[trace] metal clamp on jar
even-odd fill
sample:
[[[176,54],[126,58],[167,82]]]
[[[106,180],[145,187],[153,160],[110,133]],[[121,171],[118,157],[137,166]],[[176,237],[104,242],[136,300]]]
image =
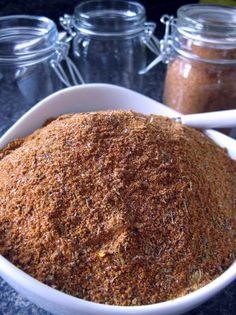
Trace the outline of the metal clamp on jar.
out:
[[[236,9],[222,6],[193,4],[180,7],[177,12],[177,18],[165,15],[160,19],[166,26],[166,30],[164,38],[161,42],[161,55],[147,68],[149,69],[157,63],[161,61],[168,63],[168,67],[166,75],[163,99],[164,103],[184,114],[225,109],[232,109],[236,108]]]
[[[96,82],[111,83],[121,85],[138,90],[142,88],[142,76],[139,72],[147,65],[147,46],[155,55],[159,54],[159,42],[153,34],[155,27],[155,23],[146,22],[145,8],[140,3],[126,1],[94,0],[83,2],[76,7],[73,16],[65,15],[60,20],[61,24],[73,40],[73,59],[81,73],[83,78],[86,83]]]
[[[3,114],[0,118],[0,126],[2,121],[9,121],[9,125],[15,121],[18,117],[12,117],[12,113],[19,112],[22,108],[22,113],[36,103],[48,95],[60,89],[64,86],[69,86],[72,84],[79,84],[81,79],[78,71],[67,55],[68,53],[69,45],[59,40],[59,35],[55,23],[51,20],[45,17],[20,15],[18,16],[8,16],[0,18],[0,102],[1,110]]]

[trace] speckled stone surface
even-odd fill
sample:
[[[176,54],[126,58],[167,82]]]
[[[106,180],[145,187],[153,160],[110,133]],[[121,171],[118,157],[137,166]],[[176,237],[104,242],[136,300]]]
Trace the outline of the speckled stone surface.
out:
[[[69,5],[67,0],[58,0],[48,1],[42,0],[38,1],[24,0],[13,1],[7,0],[0,0],[0,15],[15,14],[35,14],[46,15],[52,18],[56,19],[64,12],[72,13],[72,8],[80,1],[71,0]],[[0,315],[50,315],[47,312],[39,308],[22,297],[0,278]],[[0,83],[0,136],[20,117],[34,104],[31,102],[22,102],[17,95],[13,94],[10,85],[5,85],[3,89]],[[236,315],[236,281],[216,296],[202,305],[188,313],[188,315]],[[154,70],[152,70],[145,80],[145,84],[141,92],[146,95],[160,101],[162,93],[164,74],[165,70],[163,66],[159,66]],[[153,19],[164,12],[169,12],[173,13],[174,9],[185,3],[189,2],[181,0],[177,1],[165,0],[167,1],[157,3],[156,1],[142,1],[146,5],[148,15]]]

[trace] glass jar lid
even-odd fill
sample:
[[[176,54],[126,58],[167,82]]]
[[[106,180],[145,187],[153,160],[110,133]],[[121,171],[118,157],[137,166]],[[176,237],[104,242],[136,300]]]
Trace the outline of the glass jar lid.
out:
[[[176,26],[179,33],[180,33],[187,38],[197,41],[203,45],[214,45],[214,48],[224,48],[236,47],[236,8],[229,7],[216,5],[191,4],[189,5],[185,5],[179,8],[177,12]]]
[[[58,33],[57,28],[54,22],[46,17],[22,15],[16,15],[14,16],[6,16],[0,18],[0,63],[12,64],[13,63],[21,64],[38,62],[47,58],[55,52],[55,46],[58,40]]]
[[[140,4],[136,2],[115,0],[92,0],[83,2],[76,7],[74,13],[74,27],[82,33],[93,35],[108,36],[118,36],[123,35],[135,34],[144,30],[144,24],[146,20],[146,15],[144,7]]]

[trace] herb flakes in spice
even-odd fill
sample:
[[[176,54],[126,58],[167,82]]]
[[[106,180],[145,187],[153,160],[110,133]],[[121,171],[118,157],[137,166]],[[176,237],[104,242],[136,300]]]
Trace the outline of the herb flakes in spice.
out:
[[[178,297],[207,284],[221,274],[235,260],[236,239],[235,234],[236,162],[229,158],[226,151],[220,148],[201,132],[181,125],[167,118],[153,115],[148,116],[128,111],[109,111],[104,112],[62,115],[26,138],[14,141],[0,152],[0,253],[20,268],[39,280],[55,288],[84,299],[101,303],[121,305],[139,305],[155,303]]]

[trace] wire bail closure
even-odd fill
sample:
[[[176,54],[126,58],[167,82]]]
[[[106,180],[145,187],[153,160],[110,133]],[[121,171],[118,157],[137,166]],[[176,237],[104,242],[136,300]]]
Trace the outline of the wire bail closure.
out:
[[[144,25],[144,34],[142,39],[144,44],[148,47],[147,48],[155,54],[158,55],[160,52],[160,44],[159,40],[155,37],[154,32],[156,25],[154,22],[145,22]]]
[[[164,15],[160,18],[161,23],[165,24],[165,31],[164,38],[159,42],[158,40],[159,46],[159,50],[157,54],[157,56],[149,65],[139,72],[139,74],[145,74],[149,71],[160,62],[167,63],[170,61],[172,54],[172,34],[171,29],[174,23],[175,23],[175,19],[174,16]]]
[[[76,35],[76,33],[77,32],[73,31],[73,18],[72,16],[68,14],[64,14],[64,16],[59,18],[59,21],[64,30],[66,31],[69,36],[66,38],[66,42],[70,42]]]
[[[69,45],[68,43],[70,39],[69,40],[68,37],[63,40],[64,41],[60,41],[57,43],[57,47],[54,58],[50,61],[50,64],[53,69],[59,78],[63,83],[66,87],[71,87],[69,86],[83,84],[85,83],[79,71],[76,66],[73,62],[68,55],[69,49]],[[66,65],[65,69],[63,68],[62,63],[64,60]]]

